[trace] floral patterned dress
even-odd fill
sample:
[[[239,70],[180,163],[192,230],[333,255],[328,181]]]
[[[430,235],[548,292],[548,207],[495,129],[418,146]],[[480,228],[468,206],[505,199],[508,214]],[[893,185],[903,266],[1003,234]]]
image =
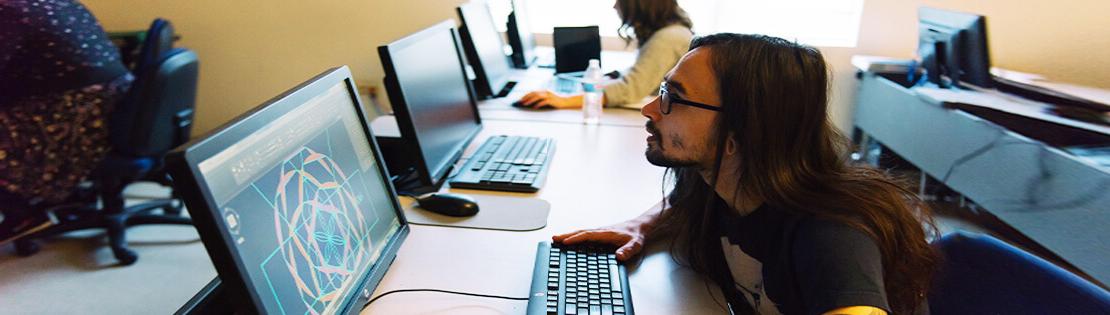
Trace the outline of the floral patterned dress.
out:
[[[12,207],[14,202],[29,205],[60,202],[69,196],[77,185],[87,177],[109,151],[107,116],[129,88],[133,79],[121,62],[118,50],[109,40],[98,22],[83,5],[73,1],[57,0],[0,0],[0,196],[6,197],[0,210]]]

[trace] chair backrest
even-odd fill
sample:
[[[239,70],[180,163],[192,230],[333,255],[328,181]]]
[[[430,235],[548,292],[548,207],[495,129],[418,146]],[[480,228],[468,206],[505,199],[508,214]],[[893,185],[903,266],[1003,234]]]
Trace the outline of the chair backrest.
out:
[[[987,235],[960,233],[953,233],[942,238],[937,244],[944,256],[944,261],[935,279],[928,298],[931,312],[935,314],[1110,314],[1110,293],[1103,289],[1049,262]]]
[[[172,49],[174,33],[174,29],[171,23],[167,20],[160,18],[156,18],[151,24],[145,35],[139,55],[139,59],[135,67],[135,72],[141,72],[145,68],[153,67],[161,59],[162,55]]]
[[[111,134],[113,149],[117,154],[139,157],[160,157],[174,147],[187,141],[192,123],[197,87],[199,64],[197,55],[189,49],[175,48],[163,54],[156,66],[137,73],[135,83],[125,100],[119,104],[113,113]]]

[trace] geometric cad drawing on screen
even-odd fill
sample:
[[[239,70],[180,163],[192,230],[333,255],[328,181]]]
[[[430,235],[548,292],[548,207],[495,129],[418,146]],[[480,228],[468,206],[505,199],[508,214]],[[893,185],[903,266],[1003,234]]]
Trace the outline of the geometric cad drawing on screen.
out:
[[[366,246],[370,243],[369,234],[377,220],[368,224],[365,216],[375,213],[372,209],[365,211],[359,207],[361,196],[356,195],[349,183],[351,177],[360,176],[357,171],[349,175],[329,156],[305,147],[280,165],[277,181],[276,190],[273,195],[274,225],[278,240],[283,240],[271,257],[280,258],[297,288],[301,302],[310,313],[327,313],[329,308],[351,284],[351,273],[355,272],[374,251]]]

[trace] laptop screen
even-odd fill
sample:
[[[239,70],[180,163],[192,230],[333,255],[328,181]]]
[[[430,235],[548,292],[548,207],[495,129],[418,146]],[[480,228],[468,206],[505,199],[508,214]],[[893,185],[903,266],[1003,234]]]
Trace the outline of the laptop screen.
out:
[[[206,192],[204,205],[191,201],[187,205],[194,218],[224,282],[230,277],[240,278],[246,292],[254,302],[251,308],[259,313],[280,314],[327,314],[344,313],[359,295],[373,267],[384,273],[383,255],[404,225],[392,188],[379,160],[347,73],[343,75],[332,73],[309,83],[253,113],[191,148],[190,163],[195,163],[196,183]],[[218,256],[229,254],[230,262]],[[211,234],[220,234],[217,242]]]

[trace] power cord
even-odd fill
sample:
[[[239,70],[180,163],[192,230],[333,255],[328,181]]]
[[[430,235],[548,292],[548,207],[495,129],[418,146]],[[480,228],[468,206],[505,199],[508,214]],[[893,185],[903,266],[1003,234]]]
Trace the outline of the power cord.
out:
[[[530,297],[513,297],[493,295],[481,294],[435,289],[402,289],[398,290],[394,290],[386,292],[371,299],[361,308],[364,310],[371,304],[384,297],[395,293],[412,292],[433,292],[450,294],[488,298],[492,298],[510,300],[528,301]]]

